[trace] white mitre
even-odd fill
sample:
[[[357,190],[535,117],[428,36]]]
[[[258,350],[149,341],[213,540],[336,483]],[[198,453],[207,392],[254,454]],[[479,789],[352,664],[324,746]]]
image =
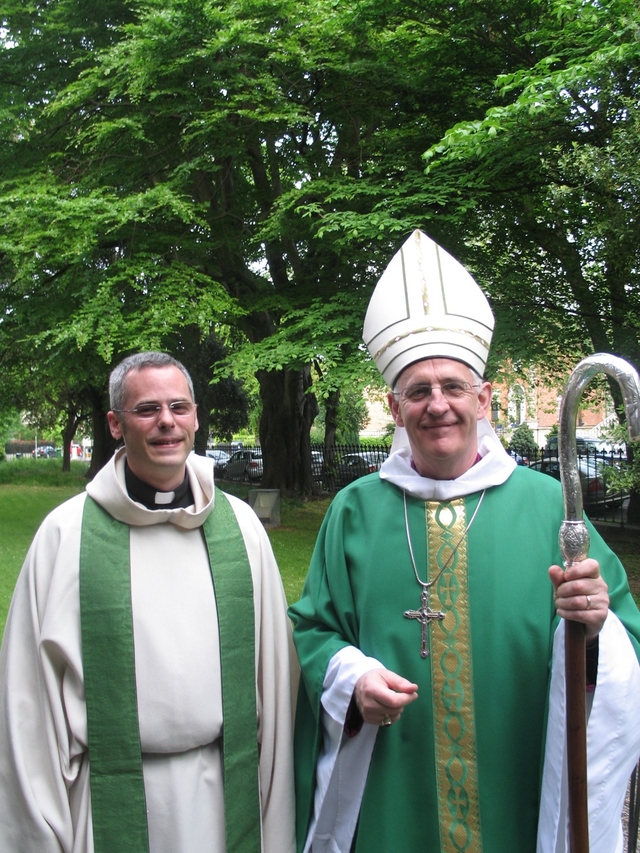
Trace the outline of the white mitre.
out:
[[[463,362],[483,376],[494,326],[494,318],[487,299],[468,271],[455,259],[420,230],[416,230],[393,257],[380,279],[371,298],[364,323],[363,340],[387,383],[392,388],[401,371],[418,360],[436,357],[452,358]]]
[[[494,326],[494,319],[488,301],[473,278],[462,265],[421,231],[416,230],[392,259],[374,290],[364,323],[363,339],[388,385],[392,388],[401,372],[413,362],[439,357],[461,361],[483,376]],[[406,492],[424,500],[450,500],[505,482],[515,467],[515,462],[505,451],[485,417],[477,424],[479,461],[456,480],[437,480],[421,476],[412,465],[412,455],[406,431],[397,426],[390,454],[381,467],[380,477],[393,483]]]

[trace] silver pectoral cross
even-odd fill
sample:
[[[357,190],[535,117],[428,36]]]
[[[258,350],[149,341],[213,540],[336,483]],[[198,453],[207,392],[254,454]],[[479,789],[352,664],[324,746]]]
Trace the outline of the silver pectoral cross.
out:
[[[423,587],[421,598],[421,607],[417,610],[408,610],[404,612],[405,618],[414,619],[418,620],[421,624],[422,629],[421,636],[421,644],[420,653],[421,657],[425,658],[429,655],[428,634],[428,628],[431,621],[445,619],[445,613],[441,611],[432,611],[429,607],[429,588]]]

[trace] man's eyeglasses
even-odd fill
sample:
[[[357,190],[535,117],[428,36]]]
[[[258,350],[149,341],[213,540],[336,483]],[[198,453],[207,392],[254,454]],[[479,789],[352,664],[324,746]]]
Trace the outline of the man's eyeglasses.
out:
[[[392,392],[395,397],[401,397],[404,401],[412,403],[422,402],[431,398],[433,394],[434,389],[439,388],[444,397],[448,400],[454,400],[459,399],[468,394],[471,389],[482,387],[479,385],[473,385],[465,381],[456,381],[445,382],[441,385],[418,384],[409,386],[401,391],[396,391]]]
[[[161,404],[153,403],[145,403],[128,410],[113,410],[119,413],[129,413],[141,419],[146,420],[158,417],[163,407]],[[191,415],[198,405],[191,401],[183,400],[185,401],[177,401],[167,404],[169,409],[174,416],[180,418],[185,418]]]

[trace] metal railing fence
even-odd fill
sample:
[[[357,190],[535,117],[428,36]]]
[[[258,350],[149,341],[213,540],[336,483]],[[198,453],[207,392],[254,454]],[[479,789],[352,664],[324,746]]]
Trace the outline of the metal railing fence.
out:
[[[311,445],[311,463],[313,479],[319,488],[329,492],[335,492],[354,480],[379,469],[389,453],[389,448],[382,444],[339,443],[328,453],[323,445],[315,444]],[[610,491],[605,470],[611,466],[618,466],[625,458],[622,453],[583,450],[578,448],[578,465],[585,511],[592,520],[610,522],[624,526],[629,495],[621,491]],[[510,454],[519,465],[526,466],[559,480],[560,472],[557,451],[539,450],[525,456],[514,452]],[[232,454],[239,448],[236,444],[219,443],[215,446]],[[255,449],[245,444],[243,450]],[[224,470],[221,466],[220,475],[224,479]]]

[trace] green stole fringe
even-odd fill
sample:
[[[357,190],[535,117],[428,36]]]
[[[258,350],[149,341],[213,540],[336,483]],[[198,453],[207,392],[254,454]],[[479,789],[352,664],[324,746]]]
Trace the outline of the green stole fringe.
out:
[[[129,526],[114,519],[87,495],[83,516],[80,558],[80,601],[83,663],[87,714],[92,813],[95,853],[149,853],[148,830],[137,707],[130,576]],[[261,853],[258,775],[257,710],[255,687],[255,628],[252,578],[244,541],[232,507],[224,494],[216,488],[214,507],[202,528],[208,550],[218,614],[221,658],[223,715],[223,756],[226,845],[228,853]]]

